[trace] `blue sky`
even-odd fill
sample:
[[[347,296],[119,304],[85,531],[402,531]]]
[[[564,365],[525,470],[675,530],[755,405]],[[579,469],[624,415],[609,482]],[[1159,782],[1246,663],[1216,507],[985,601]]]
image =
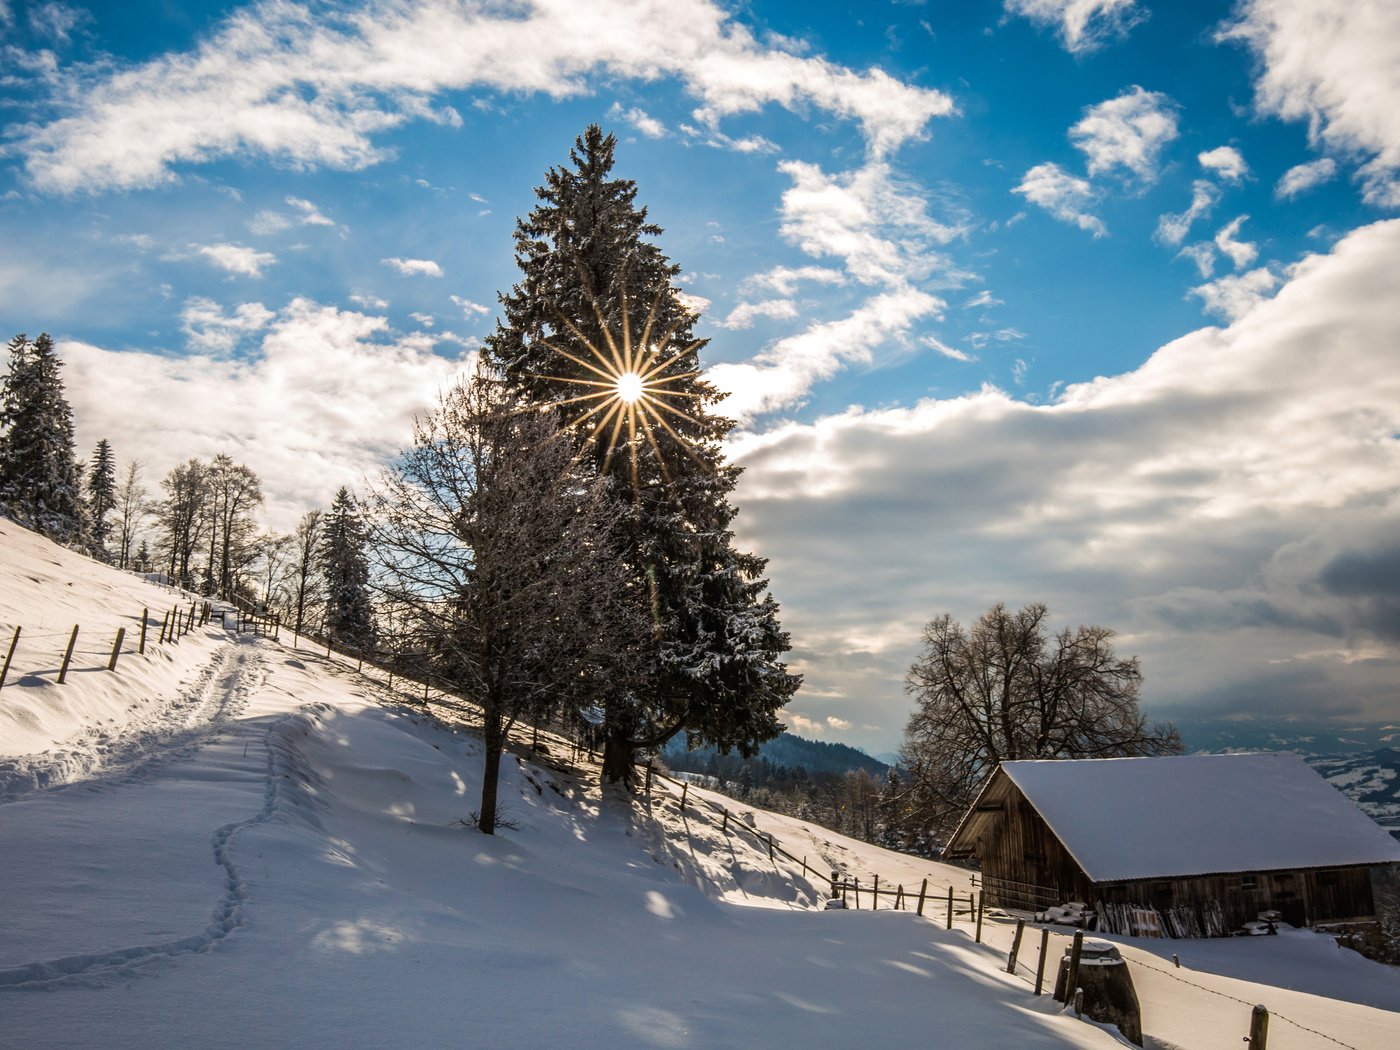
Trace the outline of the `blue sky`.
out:
[[[50,330],[60,341],[83,443],[105,436],[156,480],[179,458],[228,451],[260,471],[274,528],[382,463],[493,323],[496,292],[514,281],[510,233],[542,176],[591,120],[618,134],[618,172],[635,179],[711,339],[706,360],[741,424],[732,452],[748,469],[740,492],[742,540],[766,555],[808,685],[788,713],[794,730],[885,749],[896,743],[909,707],[900,687],[923,621],[944,610],[969,619],[996,601],[1047,600],[1057,623],[1104,622],[1144,661],[1148,711],[1399,719],[1400,549],[1396,547],[1395,210],[1400,204],[1400,14],[1387,2],[1071,0],[835,5],[597,0],[501,6],[451,2],[76,5],[0,0],[5,140],[0,160],[0,318],[8,332]]]

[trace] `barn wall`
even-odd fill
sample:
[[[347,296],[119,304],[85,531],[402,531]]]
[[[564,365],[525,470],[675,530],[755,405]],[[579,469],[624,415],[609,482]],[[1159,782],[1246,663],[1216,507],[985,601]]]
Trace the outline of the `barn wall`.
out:
[[[1218,902],[1229,928],[1236,928],[1267,910],[1278,910],[1290,926],[1309,926],[1321,923],[1366,919],[1374,916],[1369,867],[1335,869],[1238,873],[1190,878],[1161,879],[1099,884],[1093,889],[1093,900],[1118,904],[1150,906],[1163,913],[1172,908],[1188,908],[1198,912],[1208,903]]]
[[[984,889],[989,903],[1012,907],[1039,909],[1069,900],[1089,901],[1092,884],[1069,853],[1020,791],[1007,777],[999,776],[981,798],[975,824],[968,827],[984,877]]]

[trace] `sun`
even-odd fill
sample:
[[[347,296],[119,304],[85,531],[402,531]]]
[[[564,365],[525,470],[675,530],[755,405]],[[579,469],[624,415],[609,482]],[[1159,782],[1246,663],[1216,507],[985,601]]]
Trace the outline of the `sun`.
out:
[[[629,371],[618,376],[616,383],[616,395],[624,404],[633,405],[644,395],[645,390],[642,377],[635,372]]]
[[[616,451],[626,447],[635,490],[638,484],[638,452],[640,443],[650,444],[664,477],[670,478],[656,434],[664,431],[685,454],[705,466],[673,423],[694,424],[701,422],[680,406],[697,401],[699,395],[684,382],[700,374],[698,370],[675,372],[677,365],[695,365],[690,352],[702,341],[682,345],[673,342],[674,330],[658,334],[652,330],[663,292],[659,292],[652,304],[639,339],[635,339],[624,309],[619,333],[607,325],[596,300],[593,306],[603,338],[600,347],[561,314],[558,318],[561,331],[570,333],[583,347],[577,354],[547,339],[544,345],[582,370],[573,376],[541,376],[582,389],[577,395],[555,403],[556,407],[572,406],[573,418],[565,418],[566,428],[586,431],[586,440],[580,450],[601,444],[606,450],[601,470],[606,474]]]

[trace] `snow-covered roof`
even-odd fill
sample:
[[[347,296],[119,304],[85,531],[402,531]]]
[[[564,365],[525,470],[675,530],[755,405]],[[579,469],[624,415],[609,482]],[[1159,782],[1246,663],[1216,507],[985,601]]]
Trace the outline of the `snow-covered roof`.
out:
[[[1000,767],[1031,803],[1094,882],[1235,872],[1310,868],[1400,862],[1400,843],[1291,752],[1117,759],[1009,761]]]

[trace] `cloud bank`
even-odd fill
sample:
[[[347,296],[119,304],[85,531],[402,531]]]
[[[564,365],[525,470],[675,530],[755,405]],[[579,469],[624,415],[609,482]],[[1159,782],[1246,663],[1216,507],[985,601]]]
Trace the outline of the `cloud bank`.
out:
[[[995,602],[1048,601],[1057,623],[1101,623],[1119,630],[1121,650],[1143,656],[1148,711],[1159,717],[1195,710],[1384,717],[1400,684],[1395,571],[1371,573],[1363,566],[1395,564],[1394,522],[1400,509],[1400,375],[1374,353],[1400,340],[1400,220],[1365,227],[1295,266],[1280,291],[1252,289],[1234,304],[1229,328],[1204,328],[1164,346],[1136,371],[1071,387],[1053,405],[1030,405],[991,387],[969,396],[880,411],[859,410],[737,438],[732,452],[747,469],[740,482],[742,539],[770,556],[773,585],[812,690],[801,706],[811,719],[839,712],[883,728],[863,739],[880,748],[897,739],[909,709],[900,686],[923,622],[944,610],[969,620]]]

